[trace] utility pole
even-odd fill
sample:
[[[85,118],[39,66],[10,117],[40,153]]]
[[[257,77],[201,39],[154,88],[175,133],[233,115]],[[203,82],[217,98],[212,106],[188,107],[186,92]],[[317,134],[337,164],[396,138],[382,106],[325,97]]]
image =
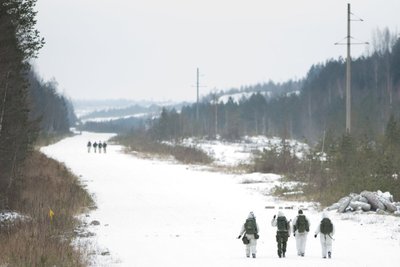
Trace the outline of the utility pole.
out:
[[[346,41],[345,45],[347,45],[346,72],[346,133],[350,134],[351,132],[351,44],[369,44],[368,42],[356,43],[352,43],[351,40],[354,37],[351,37],[351,29],[350,27],[351,21],[364,21],[360,18],[354,19],[352,19],[351,15],[355,16],[351,11],[350,7],[350,3],[348,3],[347,6],[347,36],[344,38],[348,41]],[[344,43],[337,42],[335,45],[344,45]]]
[[[348,3],[347,26],[347,49],[346,70],[346,133],[350,134],[351,130],[351,58],[350,51],[351,47],[350,38],[350,20],[351,22],[350,13],[351,15],[350,8],[350,3]]]
[[[197,68],[197,80],[196,85],[197,91],[197,95],[196,110],[196,120],[198,123],[199,117],[199,68]]]
[[[198,67],[197,66],[196,73],[196,111],[196,116],[194,125],[194,132],[197,134],[199,134],[200,130],[200,114],[199,110],[200,106],[200,98],[199,93],[200,87],[206,87],[201,85],[200,84],[200,72]]]
[[[217,140],[218,132],[218,98],[216,92],[214,95],[214,103],[215,107],[213,108],[215,108],[214,113],[215,119],[214,117],[215,137]]]

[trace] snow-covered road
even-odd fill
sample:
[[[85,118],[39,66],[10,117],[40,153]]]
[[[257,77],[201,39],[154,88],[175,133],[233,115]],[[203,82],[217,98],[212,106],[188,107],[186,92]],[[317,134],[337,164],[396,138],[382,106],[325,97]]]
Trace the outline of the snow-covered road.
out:
[[[319,241],[310,233],[306,250],[306,257],[300,259],[296,254],[294,237],[289,238],[287,257],[280,260],[276,254],[275,230],[270,225],[271,218],[278,210],[265,209],[266,205],[284,206],[295,206],[294,210],[284,210],[288,218],[293,219],[297,212],[297,206],[305,203],[292,203],[278,202],[269,196],[265,196],[249,188],[265,186],[264,184],[246,185],[239,183],[241,176],[207,171],[191,166],[134,157],[123,153],[120,146],[109,145],[106,153],[87,153],[86,145],[88,141],[104,141],[111,137],[111,134],[84,133],[65,139],[53,145],[41,149],[49,156],[65,163],[82,181],[94,195],[98,208],[82,218],[89,223],[96,220],[101,224],[90,226],[89,231],[96,233],[91,239],[95,253],[92,259],[93,266],[171,266],[176,267],[209,266],[298,266],[397,266],[400,261],[400,218],[370,214],[350,215],[330,214],[336,226],[336,234],[333,246],[333,256],[332,260],[321,259]],[[256,260],[245,258],[244,246],[236,238],[249,211],[254,211],[261,230]],[[310,219],[313,232],[320,219],[320,213],[313,210],[309,210],[304,212]]]

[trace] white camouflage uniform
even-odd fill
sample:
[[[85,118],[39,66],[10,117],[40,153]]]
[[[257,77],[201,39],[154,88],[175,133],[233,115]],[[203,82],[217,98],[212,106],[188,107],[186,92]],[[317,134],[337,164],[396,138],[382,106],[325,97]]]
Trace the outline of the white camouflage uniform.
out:
[[[319,223],[317,228],[315,231],[315,235],[317,235],[320,233],[320,234],[320,240],[322,252],[322,257],[325,258],[329,256],[330,257],[332,253],[332,246],[333,236],[335,233],[335,227],[333,223],[332,222],[333,228],[332,233],[330,234],[323,234],[321,233],[320,232],[320,223]],[[327,213],[324,212],[322,215],[322,218],[329,218]]]
[[[254,234],[247,234],[247,233],[245,234],[249,241],[250,241],[249,244],[246,244],[246,256],[250,258],[250,254],[252,254],[254,258],[257,252],[256,245],[257,247],[257,238],[256,240]],[[243,223],[239,236],[242,236],[245,232],[245,226]],[[248,218],[253,218],[255,219],[254,213],[252,212],[250,212],[248,216]],[[257,233],[259,233],[259,227],[257,222],[256,221]]]
[[[303,233],[299,233],[297,228],[295,232],[294,230],[294,233],[296,241],[297,254],[300,256],[304,256],[305,252],[306,243],[308,234],[308,231],[304,231]],[[295,225],[296,226],[299,215],[303,215],[308,223],[309,228],[310,226],[311,225],[309,220],[305,215],[301,214],[300,214],[294,218],[293,223],[293,229]]]

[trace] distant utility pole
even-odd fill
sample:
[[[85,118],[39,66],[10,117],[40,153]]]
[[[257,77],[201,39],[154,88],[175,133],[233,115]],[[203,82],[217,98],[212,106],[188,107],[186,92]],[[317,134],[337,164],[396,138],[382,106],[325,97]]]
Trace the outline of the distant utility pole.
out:
[[[350,32],[350,25],[351,21],[364,21],[360,18],[355,19],[351,19],[351,15],[355,16],[354,15],[350,10],[350,3],[348,3],[347,10],[347,37],[346,35],[347,43],[346,41],[347,48],[346,69],[346,131],[347,133],[351,133],[351,52],[350,54],[351,48],[351,44],[368,44],[368,42],[356,43],[351,43],[351,39],[352,39]],[[335,45],[342,45],[343,43],[335,43]]]
[[[196,121],[200,120],[199,119],[199,91],[200,87],[207,87],[203,85],[200,85],[200,75],[199,68],[197,68],[196,77],[196,88],[197,92],[196,109]]]
[[[197,95],[196,110],[196,121],[200,120],[199,119],[199,68],[197,68],[197,77],[196,81]]]
[[[214,130],[215,134],[215,138],[217,138],[218,132],[218,98],[216,93],[214,93],[213,98],[215,109],[214,112],[214,125],[215,129]]]
[[[351,57],[350,53],[351,49],[351,43],[350,37],[351,39],[350,30],[350,24],[351,18],[350,3],[348,3],[347,25],[347,49],[346,70],[346,132],[350,134],[351,130]]]

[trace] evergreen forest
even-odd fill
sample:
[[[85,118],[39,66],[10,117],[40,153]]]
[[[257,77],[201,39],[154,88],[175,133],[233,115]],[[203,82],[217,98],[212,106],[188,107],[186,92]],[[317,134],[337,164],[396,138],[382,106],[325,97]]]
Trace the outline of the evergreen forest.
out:
[[[35,27],[36,23],[34,7],[36,0],[0,0],[0,7],[0,140],[0,203],[8,202],[8,200],[14,192],[15,180],[17,179],[19,170],[28,154],[32,151],[38,139],[56,135],[61,136],[69,133],[69,128],[76,121],[71,102],[57,92],[57,85],[55,81],[45,82],[37,75],[31,66],[31,59],[37,57],[39,50],[44,46],[44,40]]]
[[[323,138],[324,133],[329,132],[335,136],[341,136],[345,131],[346,63],[343,58],[330,59],[325,62],[311,66],[305,78],[299,81],[291,81],[281,84],[268,83],[236,90],[237,92],[256,91],[250,97],[235,101],[231,98],[226,102],[218,101],[220,95],[216,93],[207,96],[198,104],[185,105],[180,111],[164,109],[158,121],[153,122],[153,136],[157,139],[177,139],[193,135],[214,138],[218,135],[227,139],[237,139],[245,135],[257,135],[278,136],[306,141],[314,144]],[[352,134],[375,139],[384,134],[385,128],[391,116],[398,118],[400,114],[400,40],[386,29],[378,32],[373,48],[368,56],[363,56],[352,61],[352,77],[351,82],[352,98]],[[271,98],[267,97],[267,92],[271,92],[271,87],[279,89],[274,91],[276,97]]]

